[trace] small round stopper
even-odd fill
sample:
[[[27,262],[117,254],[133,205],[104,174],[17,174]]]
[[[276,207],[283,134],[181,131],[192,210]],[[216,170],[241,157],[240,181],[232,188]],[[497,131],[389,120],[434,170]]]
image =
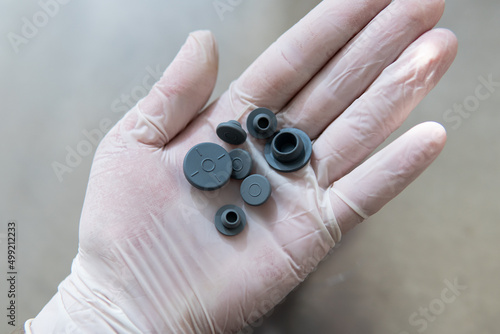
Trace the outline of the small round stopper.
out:
[[[245,178],[250,175],[252,167],[253,162],[251,156],[247,151],[240,149],[235,149],[231,151],[230,150],[229,154],[232,160],[232,165],[233,169],[231,177],[235,179],[240,180]]]
[[[276,132],[278,123],[276,116],[272,111],[266,108],[257,108],[250,113],[247,119],[247,124],[248,132],[254,137],[258,139],[264,139],[269,138]]]
[[[264,204],[269,198],[271,194],[272,189],[270,183],[266,177],[257,174],[253,174],[246,178],[242,183],[240,187],[240,193],[244,201],[248,204],[254,206],[258,206]]]
[[[246,140],[247,136],[246,132],[242,128],[240,123],[234,120],[230,120],[230,121],[219,124],[216,130],[216,132],[219,138],[227,143],[234,145],[239,145],[243,144]]]
[[[246,225],[246,216],[244,212],[240,207],[233,205],[225,205],[218,210],[215,216],[215,225],[218,231],[222,234],[228,236],[234,236],[242,232]]]

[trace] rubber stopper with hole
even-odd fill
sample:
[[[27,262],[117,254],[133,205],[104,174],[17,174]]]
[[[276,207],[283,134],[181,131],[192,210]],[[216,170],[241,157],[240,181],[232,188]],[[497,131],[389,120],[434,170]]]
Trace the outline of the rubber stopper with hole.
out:
[[[246,216],[242,209],[237,206],[233,205],[225,205],[218,210],[215,216],[215,225],[218,231],[222,234],[228,236],[234,236],[242,232],[246,225]]]
[[[247,119],[247,128],[249,133],[254,137],[258,139],[265,139],[269,138],[276,132],[278,124],[276,116],[272,111],[266,108],[257,108],[250,113]]]
[[[271,139],[267,142],[264,151],[264,155],[269,165],[276,170],[283,172],[291,172],[296,171],[304,167],[310,160],[312,153],[312,142],[305,132],[295,128],[285,128],[280,131]]]
[[[244,201],[248,204],[254,206],[258,206],[264,204],[269,198],[271,194],[271,187],[270,183],[267,178],[261,175],[257,174],[253,174],[246,178],[242,183],[240,187],[240,193]]]

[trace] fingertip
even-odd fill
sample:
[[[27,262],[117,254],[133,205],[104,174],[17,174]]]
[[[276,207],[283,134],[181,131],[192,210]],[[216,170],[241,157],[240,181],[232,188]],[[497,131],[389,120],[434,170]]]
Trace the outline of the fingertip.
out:
[[[133,131],[134,137],[143,144],[163,147],[180,132],[197,116],[209,99],[216,83],[218,68],[218,56],[217,45],[213,34],[207,30],[191,32],[175,58],[165,71],[160,79],[145,98],[141,100],[131,114],[135,123]]]
[[[446,144],[447,136],[446,129],[439,123],[432,121],[421,123],[415,126],[404,135],[402,137],[406,143],[413,143],[408,147],[414,147],[408,151],[412,157],[415,155],[426,159],[410,159],[417,161],[417,165],[424,161],[428,161],[420,167],[414,166],[423,170],[435,160],[441,152]]]
[[[218,47],[217,42],[213,33],[209,30],[198,30],[192,32],[189,34],[187,42],[192,41],[195,43],[197,49],[201,51],[200,55],[202,56],[202,61],[209,63],[213,62],[218,63]]]
[[[454,32],[448,29],[444,28],[437,28],[430,31],[435,35],[440,37],[440,40],[445,41],[446,45],[446,48],[449,54],[450,54],[454,59],[458,51],[458,39]]]
[[[414,18],[416,20],[421,21],[425,25],[431,29],[441,18],[444,12],[445,6],[445,0],[415,0],[413,1],[401,1],[401,4],[407,8],[407,14]]]
[[[198,36],[201,38],[207,38],[214,39],[214,36],[212,32],[208,29],[200,29],[198,30],[193,31],[188,35],[193,36]]]
[[[407,49],[400,58],[400,61],[407,60],[417,69],[422,70],[417,73],[422,75],[421,79],[433,84],[432,86],[436,85],[452,64],[457,54],[458,48],[458,43],[455,34],[447,29],[440,28],[431,30],[424,34]]]
[[[191,32],[189,35],[189,36],[198,38],[198,39],[202,40],[206,40],[214,42],[215,41],[215,37],[212,31],[211,31],[207,29],[199,29],[201,30],[196,30]]]
[[[445,128],[442,124],[432,121],[428,121],[430,122],[425,122],[418,125],[413,129],[420,130],[419,137],[423,138],[427,142],[430,149],[432,149],[432,152],[439,154],[444,147],[446,143],[447,139],[447,132]]]
[[[429,124],[435,128],[435,131],[434,131],[439,140],[443,145],[446,143],[447,139],[447,132],[445,127],[441,124],[437,122],[429,122]]]

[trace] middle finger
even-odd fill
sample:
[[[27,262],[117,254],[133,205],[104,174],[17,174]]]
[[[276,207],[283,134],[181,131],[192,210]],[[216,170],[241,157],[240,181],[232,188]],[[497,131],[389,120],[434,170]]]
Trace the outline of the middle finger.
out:
[[[409,45],[425,32],[432,28],[439,21],[444,9],[444,0],[399,0],[393,2],[385,9],[363,30],[344,47],[278,115],[281,124],[287,127],[298,127],[306,132],[312,138],[317,138],[322,131],[356,99],[360,96],[385,68],[395,60]]]

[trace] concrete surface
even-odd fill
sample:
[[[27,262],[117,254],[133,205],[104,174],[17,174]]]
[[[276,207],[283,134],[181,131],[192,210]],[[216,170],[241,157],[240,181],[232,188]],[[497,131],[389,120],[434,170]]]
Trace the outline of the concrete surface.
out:
[[[103,117],[116,121],[122,116],[112,111],[112,103],[124,93],[131,94],[149,72],[158,66],[163,69],[171,60],[189,32],[201,28],[211,29],[216,34],[220,47],[220,74],[215,96],[219,95],[242,70],[277,37],[319,2],[310,0],[244,1],[222,17],[218,16],[211,1],[118,1],[74,0],[65,5],[16,52],[7,39],[10,32],[20,33],[24,17],[34,17],[41,9],[37,1],[3,0],[0,4],[0,32],[1,160],[0,207],[1,273],[6,273],[6,234],[8,220],[15,219],[18,225],[17,323],[36,315],[57,289],[57,285],[69,272],[71,260],[76,253],[78,223],[92,157],[88,156],[60,182],[52,170],[51,162],[64,160],[68,148],[75,148],[83,138],[82,131],[95,129]],[[500,149],[499,115],[500,91],[495,91],[466,118],[446,121],[442,115],[456,103],[470,102],[481,77],[500,81],[499,50],[500,2],[492,0],[455,0],[447,2],[447,10],[439,25],[452,29],[459,36],[460,48],[456,62],[437,88],[419,105],[397,134],[426,119],[440,121],[448,128],[449,140],[444,153],[429,170],[400,196],[368,221],[345,237],[340,247],[296,290],[263,321],[247,331],[260,334],[301,333],[471,333],[498,334],[500,305],[499,217]],[[447,295],[449,303],[443,303],[442,291],[456,281],[465,288],[454,297]],[[7,281],[2,279],[0,285],[0,309],[6,310]],[[1,311],[0,333],[12,331]],[[422,306],[440,313],[426,317],[418,315]]]

